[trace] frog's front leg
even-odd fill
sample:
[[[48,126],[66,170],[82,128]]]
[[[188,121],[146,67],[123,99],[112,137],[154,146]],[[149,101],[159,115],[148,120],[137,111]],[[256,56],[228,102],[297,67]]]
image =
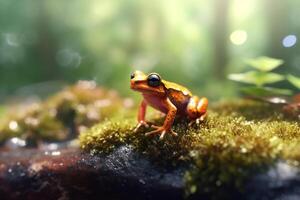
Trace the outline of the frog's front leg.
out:
[[[136,132],[139,128],[143,126],[147,128],[149,127],[148,123],[145,120],[146,111],[147,107],[147,102],[143,99],[139,107],[138,116],[137,121],[138,119],[138,123],[134,131]]]
[[[171,133],[172,135],[177,136],[177,132],[176,134],[171,128],[173,124],[175,117],[176,117],[177,109],[173,103],[167,98],[165,98],[161,100],[162,105],[164,105],[167,109],[168,110],[165,121],[164,122],[163,126],[159,127],[157,126],[151,126],[157,129],[152,131],[145,134],[146,136],[156,134],[160,134],[160,139],[164,139],[163,138],[166,133]]]

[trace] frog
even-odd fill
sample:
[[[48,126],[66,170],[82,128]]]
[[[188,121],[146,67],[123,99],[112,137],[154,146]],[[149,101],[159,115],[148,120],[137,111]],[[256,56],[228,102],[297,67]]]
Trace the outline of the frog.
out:
[[[192,92],[185,87],[179,84],[169,81],[163,80],[159,74],[154,72],[147,74],[141,71],[137,70],[131,74],[130,79],[130,88],[134,91],[141,93],[143,97],[138,109],[137,119],[138,123],[134,131],[138,130],[143,126],[148,128],[149,127],[153,128],[154,130],[145,133],[146,136],[159,135],[159,139],[162,140],[167,133],[177,137],[178,134],[172,130],[172,128],[174,121],[177,116],[188,119],[190,122],[190,124],[203,122],[207,116],[208,100],[206,97],[199,97],[192,94]],[[150,126],[148,122],[145,120],[146,112],[148,106],[150,106],[166,115],[164,122],[162,126],[157,126],[153,124]]]

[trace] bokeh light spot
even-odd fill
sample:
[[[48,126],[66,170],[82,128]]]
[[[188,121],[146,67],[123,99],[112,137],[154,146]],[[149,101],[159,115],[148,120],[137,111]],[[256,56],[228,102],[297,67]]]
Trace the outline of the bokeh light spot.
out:
[[[282,42],[283,46],[287,48],[291,47],[295,45],[297,41],[297,37],[294,35],[287,35],[287,36],[283,38]]]
[[[248,36],[246,31],[242,30],[237,30],[233,32],[232,32],[230,36],[230,38],[231,42],[235,45],[243,45],[247,40]]]
[[[18,128],[18,123],[15,121],[11,121],[9,124],[9,129],[13,131],[16,131]]]

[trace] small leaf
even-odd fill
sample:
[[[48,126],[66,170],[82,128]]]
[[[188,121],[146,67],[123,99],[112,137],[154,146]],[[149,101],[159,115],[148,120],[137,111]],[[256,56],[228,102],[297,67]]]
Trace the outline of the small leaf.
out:
[[[244,61],[252,67],[257,69],[261,71],[266,71],[264,72],[270,71],[278,67],[284,63],[284,61],[280,59],[278,59],[267,57],[257,57],[259,58],[251,59],[246,59],[248,60]]]
[[[278,82],[284,80],[284,76],[283,76],[279,74],[268,72],[270,73],[254,71],[251,71],[249,72],[237,74],[231,74],[227,77],[231,80],[250,84],[254,84],[258,86],[263,86],[264,84],[268,84]]]
[[[287,74],[287,80],[292,84],[299,89],[300,89],[300,77],[297,77],[289,74],[288,76]]]
[[[265,96],[282,95],[292,95],[292,91],[287,89],[283,89],[270,87],[243,87],[241,91],[248,95],[257,96]]]

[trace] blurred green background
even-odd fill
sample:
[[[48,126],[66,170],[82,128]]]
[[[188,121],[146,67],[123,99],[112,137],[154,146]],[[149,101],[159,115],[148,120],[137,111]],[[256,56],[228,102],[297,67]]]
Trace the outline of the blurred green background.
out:
[[[129,88],[129,77],[132,70],[139,69],[146,72],[155,71],[161,74],[163,78],[188,86],[191,90],[200,95],[205,95],[212,99],[232,96],[237,94],[237,84],[226,79],[227,73],[242,72],[247,66],[242,62],[246,58],[251,58],[263,55],[284,59],[285,65],[278,70],[282,73],[300,75],[300,53],[297,38],[300,32],[299,13],[300,1],[294,0],[156,0],[149,1],[135,0],[88,0],[0,0],[0,98],[2,102],[8,96],[39,94],[46,95],[65,84],[73,83],[81,79],[95,80],[101,85],[116,89],[126,96],[133,95]]]

